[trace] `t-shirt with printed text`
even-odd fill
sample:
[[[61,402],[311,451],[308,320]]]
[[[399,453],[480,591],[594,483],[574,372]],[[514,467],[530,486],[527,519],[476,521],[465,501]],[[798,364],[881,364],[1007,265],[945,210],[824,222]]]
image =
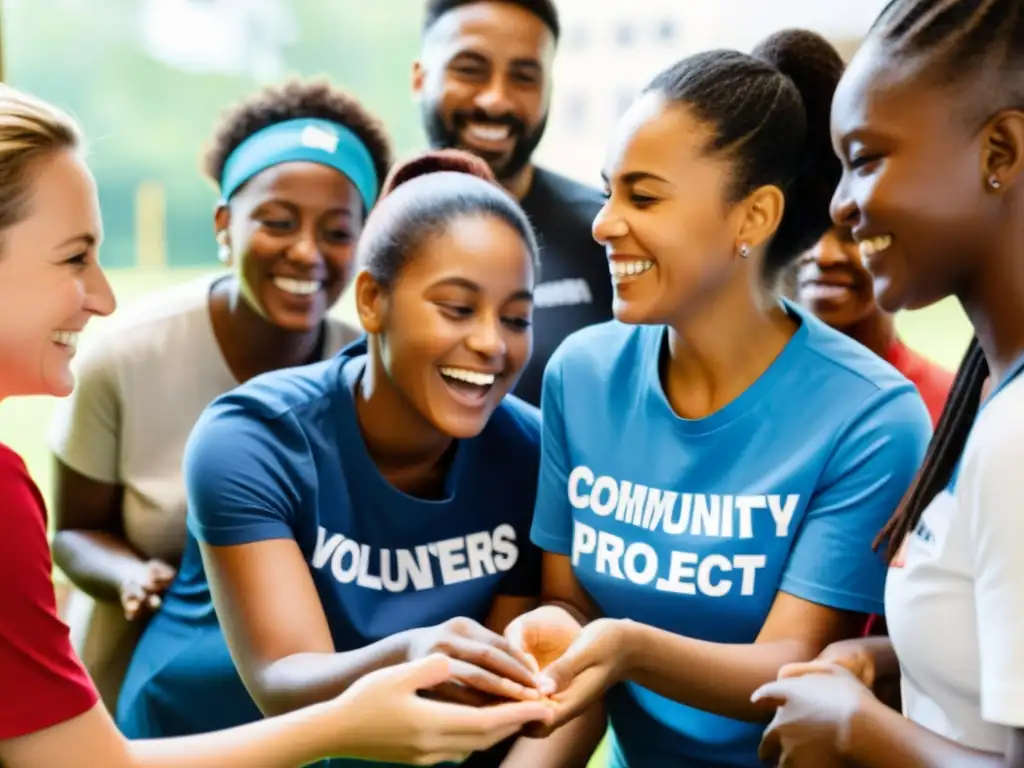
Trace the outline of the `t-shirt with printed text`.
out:
[[[539,590],[540,551],[528,540],[538,473],[540,431],[538,410],[513,397],[505,398],[479,436],[457,443],[442,498],[427,501],[404,494],[385,480],[369,455],[357,421],[354,390],[366,365],[366,344],[362,339],[328,362],[264,375],[217,399],[198,421],[185,453],[190,535],[179,575],[140,642],[119,699],[119,725],[133,737],[156,737],[206,731],[250,721],[260,716],[236,673],[214,612],[197,540],[216,546],[242,545],[272,539],[295,539],[307,563],[338,652],[350,651],[411,628],[432,626],[461,615],[483,622],[497,594],[536,596]],[[362,765],[359,761],[333,760],[330,767]]]
[[[903,705],[907,717],[930,730],[973,749],[1002,754],[1010,742],[1010,729],[1024,728],[1024,599],[1020,593],[1024,577],[1024,491],[1019,480],[1024,454],[1024,361],[1021,357],[981,407],[951,482],[928,505],[914,530],[905,539],[889,571],[885,595],[889,632],[900,661]]]
[[[544,383],[542,462],[532,539],[545,550],[570,556],[576,576],[606,617],[630,619],[693,638],[720,643],[753,643],[780,591],[846,612],[881,613],[885,567],[870,545],[905,492],[923,456],[930,433],[929,417],[914,387],[883,360],[799,308],[787,305],[800,327],[770,367],[737,399],[705,418],[690,420],[676,416],[666,397],[658,374],[668,346],[666,328],[609,323],[573,334],[551,361]],[[763,725],[731,720],[677,703],[630,682],[609,691],[607,705],[614,732],[613,765],[633,768],[761,766],[756,756]]]

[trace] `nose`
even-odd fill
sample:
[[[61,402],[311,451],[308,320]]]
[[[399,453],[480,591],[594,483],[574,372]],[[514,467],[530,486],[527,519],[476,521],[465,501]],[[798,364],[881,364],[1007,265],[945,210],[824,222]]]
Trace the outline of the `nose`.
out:
[[[830,229],[807,253],[819,266],[824,268],[837,266],[848,263],[849,259],[841,245],[835,229]]]
[[[628,232],[628,224],[612,210],[610,199],[602,207],[598,212],[592,224],[592,238],[601,245],[606,245],[616,239],[624,237]]]
[[[845,172],[835,191],[830,204],[830,215],[835,225],[851,229],[855,226],[859,213],[858,207],[849,188]]]
[[[289,248],[287,254],[288,258],[305,266],[315,266],[319,264],[321,260],[321,256],[319,247],[315,233],[301,233],[298,238]]]
[[[475,102],[476,106],[490,115],[497,116],[514,111],[515,104],[510,97],[507,85],[502,77],[497,75],[492,77],[487,86],[476,95]]]
[[[502,330],[501,319],[496,312],[480,313],[467,340],[467,346],[477,354],[488,359],[503,358],[507,351],[507,345]]]
[[[85,278],[85,307],[88,312],[102,317],[109,316],[116,308],[116,299],[114,293],[105,273],[99,265],[95,263]]]

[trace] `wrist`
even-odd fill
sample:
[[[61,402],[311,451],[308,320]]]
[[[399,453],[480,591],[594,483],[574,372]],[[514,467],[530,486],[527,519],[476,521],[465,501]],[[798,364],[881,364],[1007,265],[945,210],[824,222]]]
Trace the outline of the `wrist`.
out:
[[[627,619],[615,619],[613,627],[616,639],[616,681],[630,680],[637,670],[641,654],[637,651],[642,645],[642,625]]]
[[[879,716],[888,708],[867,691],[859,699],[857,704],[845,727],[837,745],[837,750],[842,758],[859,764],[858,756],[861,752],[864,744],[866,735],[874,733]]]

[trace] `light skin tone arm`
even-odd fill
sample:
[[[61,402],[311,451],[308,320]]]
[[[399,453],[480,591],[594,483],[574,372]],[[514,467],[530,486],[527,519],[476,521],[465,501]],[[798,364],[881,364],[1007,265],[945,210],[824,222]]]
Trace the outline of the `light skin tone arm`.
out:
[[[521,729],[525,723],[549,717],[550,709],[540,702],[519,702],[479,709],[430,701],[417,695],[419,689],[434,687],[450,678],[450,660],[436,655],[411,664],[405,664],[368,676],[339,698],[285,715],[224,731],[181,738],[129,742],[123,738],[102,705],[62,723],[22,737],[0,741],[0,763],[7,768],[33,768],[37,766],[74,765],[83,768],[178,768],[184,764],[196,768],[232,768],[241,764],[253,768],[297,768],[328,756],[343,756],[425,765],[459,761],[469,754],[491,746]]]
[[[216,609],[235,663],[253,699],[265,714],[278,714],[334,697],[371,671],[398,664],[418,655],[416,631],[402,632],[356,650],[336,653],[329,626],[307,564],[295,540],[281,539],[227,547],[200,546]],[[487,632],[479,626],[464,636],[454,632],[449,646],[438,648],[450,656],[466,658],[462,650],[470,644],[484,654],[476,661],[492,670],[509,667],[522,671],[519,682],[473,667],[473,680],[493,685],[510,698],[531,698],[525,686],[533,683],[528,666],[484,643],[473,643],[473,633]],[[528,604],[517,598],[498,598],[490,620],[500,623]],[[464,681],[459,664],[456,660],[456,678]]]
[[[130,546],[124,535],[122,521],[123,487],[94,480],[77,472],[55,458],[53,518],[56,530],[52,545],[54,562],[78,588],[98,600],[122,604],[131,618],[159,606],[151,597],[160,594],[173,579],[174,569],[162,563],[149,563]]]

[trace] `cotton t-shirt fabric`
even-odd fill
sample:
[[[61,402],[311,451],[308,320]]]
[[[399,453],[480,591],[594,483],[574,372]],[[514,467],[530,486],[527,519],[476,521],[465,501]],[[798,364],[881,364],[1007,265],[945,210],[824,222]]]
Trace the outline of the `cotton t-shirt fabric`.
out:
[[[532,537],[545,550],[571,556],[575,574],[606,617],[630,619],[693,638],[720,643],[751,643],[757,638],[778,591],[837,609],[865,613],[881,612],[885,566],[870,544],[896,507],[922,459],[930,434],[929,417],[914,387],[880,358],[799,308],[787,304],[800,327],[770,367],[738,398],[706,418],[690,420],[677,417],[666,397],[658,374],[667,346],[666,328],[609,323],[574,334],[552,359],[544,383],[542,464]],[[764,724],[743,723],[680,705],[629,682],[610,691],[606,700],[614,732],[613,765],[633,768],[761,766],[756,755]]]
[[[177,565],[184,547],[186,504],[181,462],[186,440],[197,418],[214,398],[238,385],[223,356],[212,325],[209,306],[210,289],[227,275],[218,272],[162,291],[121,312],[75,357],[76,387],[72,395],[59,404],[48,435],[51,449],[60,461],[77,472],[99,482],[123,486],[122,519],[126,540],[141,555]],[[123,675],[143,625],[126,621],[120,604],[97,602],[83,592],[73,590],[65,610],[75,645],[109,709],[114,712]],[[359,334],[334,319],[327,321],[324,355],[333,355]]]
[[[0,538],[0,711],[0,740],[16,738],[49,728],[85,713],[97,703],[98,695],[72,649],[68,628],[58,617],[51,577],[52,563],[46,533],[46,516],[44,502],[22,459],[6,446],[0,444],[0,524],[2,531]]]
[[[179,575],[139,645],[120,697],[119,725],[132,737],[155,737],[206,731],[258,718],[233,666],[215,617],[196,539],[218,547],[293,538],[306,559],[338,652],[350,651],[411,628],[432,626],[461,615],[483,622],[497,594],[533,596],[539,594],[540,552],[529,540],[539,461],[539,411],[513,397],[505,398],[479,436],[456,443],[442,498],[429,501],[404,494],[385,480],[368,454],[356,416],[354,391],[367,362],[365,341],[358,342],[330,362],[262,376],[218,399],[199,419],[185,455],[190,537]],[[336,760],[331,767],[361,765],[358,761]]]
[[[886,360],[902,374],[913,383],[922,397],[931,417],[933,425],[937,424],[948,398],[954,379],[954,374],[910,348],[901,340],[897,338],[890,346],[885,356]]]
[[[974,749],[1003,754],[1012,728],[1024,728],[1024,573],[1024,489],[1020,483],[1024,459],[1024,358],[1020,359],[981,408],[952,481],[927,507],[915,529],[907,536],[888,573],[886,596],[889,633],[900,661],[905,716],[932,731]]]
[[[542,168],[535,168],[532,185],[520,204],[529,217],[541,248],[541,267],[538,284],[535,288],[533,321],[534,339],[533,354],[514,391],[517,397],[539,406],[543,373],[548,360],[564,339],[573,332],[587,326],[612,319],[612,284],[604,247],[596,243],[591,234],[592,224],[604,202],[599,191]]]

